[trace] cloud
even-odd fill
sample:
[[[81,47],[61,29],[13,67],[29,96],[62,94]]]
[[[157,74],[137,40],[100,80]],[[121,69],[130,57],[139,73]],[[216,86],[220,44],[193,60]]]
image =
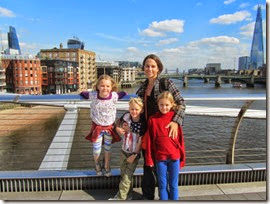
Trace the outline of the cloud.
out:
[[[248,37],[252,37],[254,30],[255,22],[251,22],[253,23],[250,23],[246,25],[241,27],[240,30],[241,30],[240,34]]]
[[[130,40],[123,38],[110,35],[109,35],[102,33],[95,33],[95,35],[96,35],[103,38],[111,40],[125,42],[129,42]]]
[[[224,1],[224,4],[227,5],[232,3],[236,0],[228,0]]]
[[[138,52],[139,50],[135,47],[129,47],[126,49],[130,52]]]
[[[7,17],[16,17],[16,16],[12,11],[2,7],[0,7],[0,16]]]
[[[184,21],[179,19],[173,19],[171,20],[166,20],[157,22],[157,21],[152,22],[149,26],[149,27],[141,31],[141,35],[143,35],[151,37],[158,37],[167,35],[164,33],[172,32],[177,33],[181,33],[185,30],[183,29],[184,25]]]
[[[255,24],[255,22],[251,22],[253,23],[250,23],[244,26],[240,27],[241,32],[239,33],[242,35],[247,37],[251,37],[252,38],[254,30]],[[263,21],[262,22],[263,36],[266,36],[266,23],[267,22]]]
[[[258,7],[258,5],[255,5],[253,8],[253,10],[257,11]],[[266,9],[265,5],[262,5],[260,4],[262,10],[265,10]]]
[[[227,36],[218,36],[214,37],[203,38],[189,43],[183,46],[167,49],[162,50],[159,54],[162,58],[164,66],[169,69],[173,69],[178,68],[182,69],[195,68],[204,68],[206,64],[210,62],[214,62],[221,63],[223,68],[233,68],[234,64],[233,61],[234,57],[242,56],[247,54],[248,46],[243,46],[238,39],[233,37]]]
[[[241,4],[240,4],[239,8],[241,8],[241,9],[249,6],[249,3],[243,3]]]
[[[215,37],[203,38],[197,41],[193,41],[188,44],[191,46],[196,46],[207,45],[211,46],[213,45],[215,46],[219,44],[239,44],[240,41],[236,38],[227,36],[219,36]]]
[[[248,20],[248,18],[252,15],[247,11],[238,11],[240,12],[236,12],[233,14],[228,14],[222,15],[216,18],[212,18],[210,21],[210,23],[225,24],[233,24],[240,21],[247,20]]]
[[[169,39],[161,40],[156,44],[159,45],[165,45],[173,43],[178,41],[178,39],[176,38],[167,38]]]
[[[165,36],[165,34],[160,32],[158,32],[148,28],[148,29],[143,30],[141,33],[141,35],[143,35],[151,37],[160,37]]]

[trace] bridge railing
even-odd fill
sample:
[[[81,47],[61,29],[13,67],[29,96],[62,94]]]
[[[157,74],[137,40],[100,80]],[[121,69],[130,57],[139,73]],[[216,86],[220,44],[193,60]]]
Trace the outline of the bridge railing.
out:
[[[18,107],[0,112],[1,122],[0,152],[7,157],[1,157],[0,164],[0,170],[24,170],[43,169],[52,170],[83,169],[94,168],[92,156],[91,144],[84,139],[90,128],[91,121],[89,115],[90,101],[82,99],[79,95],[51,95],[47,96],[11,95],[8,94],[0,96],[0,101],[3,103],[21,104],[25,107]],[[262,124],[262,128],[265,128],[266,109],[249,109],[252,103],[260,102],[265,103],[266,96],[261,94],[245,95],[220,94],[218,95],[183,95],[187,104],[185,121],[184,122],[184,130],[187,155],[187,165],[191,166],[196,165],[226,164],[257,162],[266,162],[266,146],[250,145],[242,145],[241,142],[246,143],[243,138],[240,142],[236,140],[240,132],[245,130],[241,129],[241,124],[244,118]],[[136,95],[129,95],[117,103],[118,116],[119,118],[124,111],[128,110],[128,99]],[[112,167],[117,167],[121,145],[121,142],[115,145],[112,158]],[[263,138],[254,138],[254,143],[262,140],[266,140],[266,129],[260,129]],[[227,103],[240,104],[236,107],[221,107]],[[211,107],[206,105],[199,104],[207,101],[211,103]],[[139,164],[142,167],[142,158]],[[6,165],[7,160],[12,161]],[[216,103],[215,107],[212,103]],[[217,122],[216,126],[213,122]]]

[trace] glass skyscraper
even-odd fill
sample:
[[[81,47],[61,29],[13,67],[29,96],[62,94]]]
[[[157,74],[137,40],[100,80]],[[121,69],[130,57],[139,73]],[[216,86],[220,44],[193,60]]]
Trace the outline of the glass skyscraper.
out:
[[[257,15],[255,24],[253,37],[251,50],[250,59],[250,69],[258,69],[258,68],[263,66],[264,64],[264,54],[263,43],[263,39],[262,20],[261,7],[259,4],[257,11]]]
[[[19,51],[19,54],[21,54],[21,52],[18,39],[17,36],[16,31],[14,27],[10,26],[9,28],[8,37],[8,44],[10,49],[14,49]]]

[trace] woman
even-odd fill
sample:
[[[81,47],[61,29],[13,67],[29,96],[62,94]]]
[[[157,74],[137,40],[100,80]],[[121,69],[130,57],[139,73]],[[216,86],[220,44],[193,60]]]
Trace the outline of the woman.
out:
[[[173,96],[176,104],[180,106],[179,110],[175,114],[172,121],[165,127],[169,129],[169,136],[175,138],[178,134],[178,125],[182,126],[185,113],[185,105],[184,100],[181,95],[179,91],[175,85],[171,80],[167,79],[163,79],[159,77],[159,76],[163,69],[163,65],[160,59],[154,54],[150,54],[144,58],[142,69],[145,73],[146,79],[138,90],[136,94],[143,99],[145,104],[144,109],[146,119],[148,120],[151,115],[155,114],[158,110],[157,98],[160,93],[164,91],[169,91]],[[142,183],[142,191],[143,195],[142,199],[153,200],[155,196],[155,187],[157,182],[156,171],[155,166],[153,167],[146,166],[144,161],[144,173]],[[142,141],[142,151],[144,159],[145,160],[146,141],[145,141],[143,136]]]

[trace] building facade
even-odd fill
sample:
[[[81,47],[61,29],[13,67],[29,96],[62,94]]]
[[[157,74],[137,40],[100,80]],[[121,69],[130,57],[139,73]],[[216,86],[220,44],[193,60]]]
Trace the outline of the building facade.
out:
[[[2,65],[2,56],[0,53],[0,92],[6,92],[6,81],[5,70]]]
[[[221,64],[219,63],[209,63],[207,64],[206,65],[205,70],[205,74],[207,75],[218,74],[221,70]]]
[[[42,94],[62,94],[74,92],[78,91],[79,87],[79,69],[78,64],[77,62],[62,60],[41,60],[42,76]]]
[[[38,95],[42,93],[41,86],[41,71],[40,60],[37,58],[29,56],[17,55],[2,55],[2,66],[5,71],[6,83],[6,91],[8,92],[21,94],[25,94]]]
[[[121,68],[121,87],[129,88],[134,86],[136,83],[136,68],[134,67],[128,67],[124,68]]]
[[[117,83],[120,81],[120,74],[119,63],[117,62],[100,61],[99,61],[96,62],[97,70],[97,78],[104,74],[111,76]],[[117,77],[117,73],[119,74]]]
[[[257,69],[263,67],[264,63],[264,57],[263,38],[262,20],[261,7],[259,4],[257,11],[257,15],[254,30],[252,44],[250,56],[250,68],[248,69]]]
[[[41,49],[39,55],[40,59],[60,59],[70,61],[77,62],[79,67],[79,91],[87,90],[88,89],[92,89],[96,82],[97,78],[97,72],[95,59],[96,55],[95,52],[79,49],[72,49],[64,48],[60,47],[60,49],[56,48],[50,49]]]
[[[73,37],[73,38],[68,40],[67,43],[68,50],[69,49],[80,49],[84,50],[84,42],[80,41],[77,37]]]
[[[250,61],[250,57],[248,56],[242,56],[244,57],[239,57],[238,66],[238,70],[248,70],[249,68]]]

